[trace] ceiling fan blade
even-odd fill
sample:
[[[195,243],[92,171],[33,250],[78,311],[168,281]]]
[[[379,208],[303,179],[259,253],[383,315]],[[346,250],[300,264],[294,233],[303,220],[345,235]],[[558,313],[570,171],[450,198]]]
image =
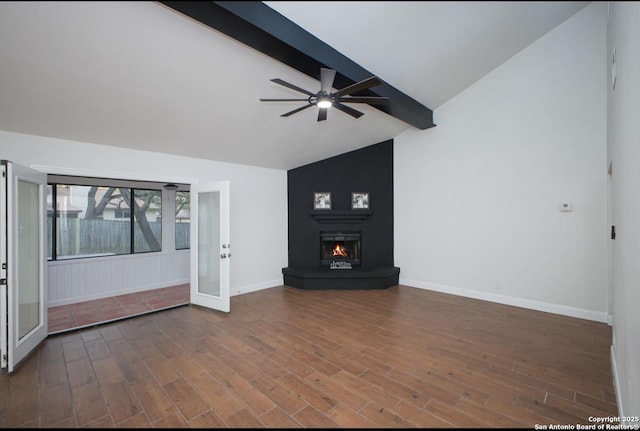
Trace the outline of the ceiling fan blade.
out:
[[[379,104],[385,104],[389,103],[389,98],[385,97],[368,97],[347,97],[337,98],[338,102],[345,103],[358,103]]]
[[[279,102],[296,101],[308,101],[308,99],[262,99],[261,97],[260,101],[267,102]]]
[[[365,114],[352,108],[342,104],[338,102],[339,103],[334,103],[332,106],[339,110],[348,114],[355,118],[358,118]]]
[[[350,94],[360,90],[366,89],[381,84],[381,81],[375,76],[356,83],[342,89],[332,94],[335,96],[341,96]]]
[[[310,96],[315,96],[315,94],[292,84],[282,80],[283,79],[276,78],[275,79],[271,79],[271,81],[281,85],[297,91]]]
[[[325,68],[321,68],[321,92],[329,94],[331,91],[335,77],[336,71],[332,69]]]
[[[328,108],[319,108],[318,116],[318,120],[316,121],[323,121],[327,119],[327,114]]]
[[[287,117],[298,112],[299,112],[312,106],[314,106],[314,104],[308,104],[301,107],[281,115],[281,117]]]

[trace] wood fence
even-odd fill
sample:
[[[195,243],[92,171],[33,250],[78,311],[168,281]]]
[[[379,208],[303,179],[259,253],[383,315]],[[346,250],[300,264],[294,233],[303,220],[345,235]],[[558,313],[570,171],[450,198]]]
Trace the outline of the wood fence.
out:
[[[56,239],[57,247],[57,254],[58,258],[69,257],[122,254],[130,254],[131,236],[130,221],[108,220],[62,219],[57,219]],[[176,248],[189,248],[189,223],[175,223]],[[134,226],[134,252],[157,251],[161,250],[151,250],[137,222]],[[161,242],[162,234],[161,222],[148,222],[151,230],[156,238]],[[48,219],[49,238],[51,238],[52,228],[52,218]]]

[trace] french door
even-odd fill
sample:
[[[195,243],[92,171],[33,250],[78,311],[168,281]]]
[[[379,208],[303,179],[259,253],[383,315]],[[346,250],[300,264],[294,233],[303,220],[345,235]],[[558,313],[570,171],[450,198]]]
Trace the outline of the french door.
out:
[[[46,174],[3,160],[0,163],[2,170],[2,176],[0,189],[0,259],[1,265],[0,288],[0,336],[1,368],[11,373],[18,364],[44,340],[48,334],[47,327],[46,258],[47,254],[46,213],[47,178]]]
[[[203,306],[225,312],[230,312],[230,262],[231,254],[229,236],[230,222],[229,213],[229,181],[191,184],[191,252],[190,303]]]

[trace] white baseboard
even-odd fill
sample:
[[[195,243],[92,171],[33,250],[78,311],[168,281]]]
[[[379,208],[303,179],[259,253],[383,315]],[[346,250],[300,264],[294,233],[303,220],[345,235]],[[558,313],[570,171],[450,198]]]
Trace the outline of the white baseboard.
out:
[[[242,286],[235,287],[231,288],[230,296],[234,296],[261,290],[274,287],[281,286],[283,283],[282,277],[278,279],[272,280],[254,284]]]
[[[610,358],[613,377],[613,380],[616,398],[616,404],[618,407],[618,417],[624,417],[623,410],[623,406],[618,375],[617,367],[616,362],[614,344],[610,348]]]
[[[482,300],[529,309],[578,318],[606,323],[608,322],[608,314],[605,312],[600,312],[561,305],[508,296],[462,288],[454,287],[441,284],[400,278],[399,284],[429,290]]]

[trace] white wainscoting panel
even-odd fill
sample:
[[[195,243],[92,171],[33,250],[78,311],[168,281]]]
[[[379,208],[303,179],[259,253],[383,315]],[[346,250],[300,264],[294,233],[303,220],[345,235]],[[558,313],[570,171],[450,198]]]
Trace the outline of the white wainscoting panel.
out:
[[[173,253],[150,253],[49,262],[48,267],[48,303],[49,307],[62,305],[136,292],[172,286],[189,282],[189,250],[181,250]]]

